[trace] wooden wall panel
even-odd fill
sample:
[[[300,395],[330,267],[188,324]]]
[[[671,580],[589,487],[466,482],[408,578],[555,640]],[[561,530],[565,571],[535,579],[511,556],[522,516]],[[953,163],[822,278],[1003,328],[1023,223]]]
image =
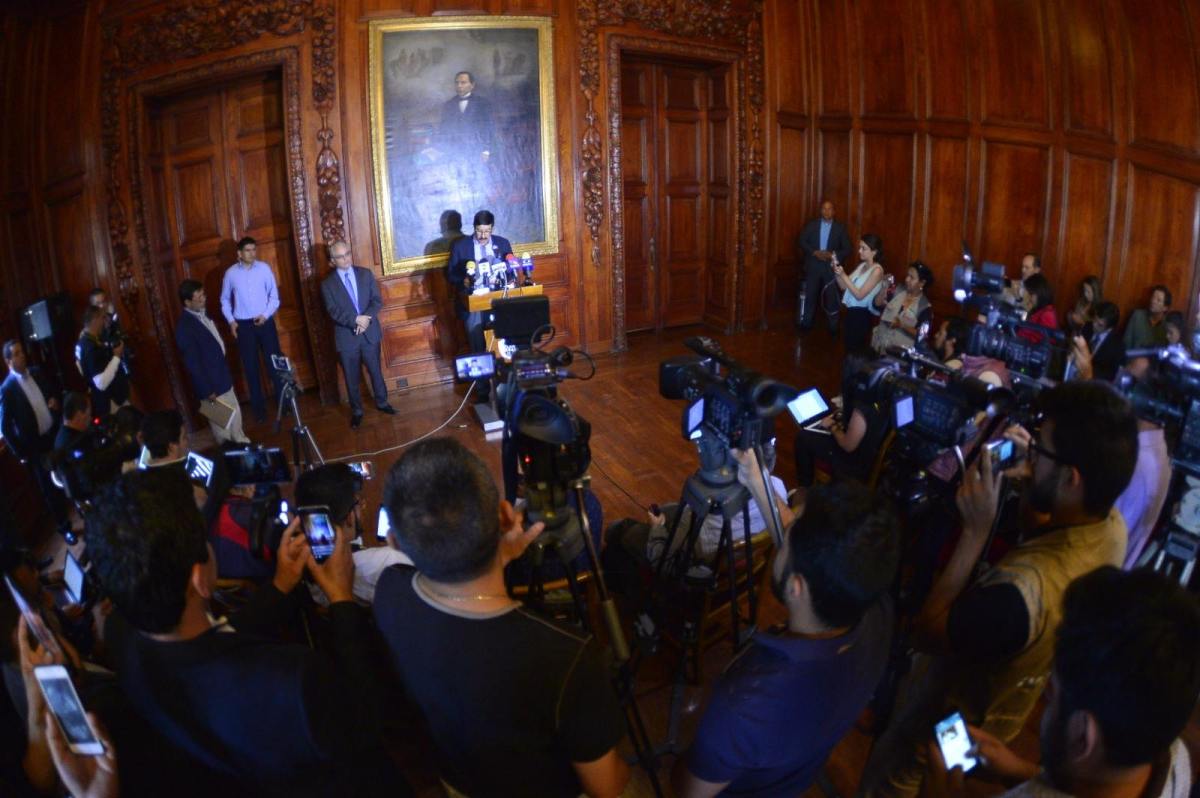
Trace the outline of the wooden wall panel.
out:
[[[1004,263],[1009,266],[1009,274],[1015,274],[1023,253],[1028,251],[1041,252],[1044,234],[1044,222],[1050,175],[1049,171],[1050,157],[1048,150],[1042,147],[993,142],[985,142],[983,157],[985,165],[979,193],[980,211],[977,257]]]
[[[888,271],[901,278],[908,261],[910,242],[915,137],[911,134],[892,134],[866,133],[862,136],[863,148],[861,185],[871,187],[861,194],[861,217],[852,236],[873,233],[882,238],[884,251],[883,261]]]
[[[856,70],[862,82],[858,113],[864,116],[888,116],[915,117],[913,74],[911,69],[913,56],[909,33],[912,16],[912,0],[863,0],[854,6],[859,56]]]
[[[1079,282],[1086,276],[1103,274],[1108,258],[1113,209],[1115,175],[1111,159],[1102,159],[1068,154],[1064,168],[1063,203],[1065,211],[1059,233],[1058,260],[1059,267],[1049,273],[1059,304],[1068,304],[1076,294]]]
[[[80,97],[83,64],[69,58],[60,64],[62,54],[83,51],[85,16],[81,14],[70,14],[55,19],[50,26],[47,55],[50,60],[48,71],[54,84],[51,94],[42,99],[45,104],[44,126],[38,131],[45,154],[45,180],[49,184],[81,174],[84,169],[83,141],[79,133],[78,106],[74,103],[61,101],[56,98]]]
[[[928,51],[922,72],[926,89],[925,112],[930,119],[967,119],[970,73],[967,48],[969,40],[967,33],[965,4],[959,0],[926,0],[922,5],[920,17],[924,23],[923,37]]]
[[[1122,0],[1121,6],[1127,38],[1124,53],[1128,63],[1130,92],[1128,111],[1132,132],[1130,137],[1131,143],[1159,145],[1195,154],[1200,151],[1200,126],[1194,40],[1190,32],[1190,26],[1200,20],[1189,20],[1188,7],[1196,7],[1181,0]]]
[[[826,115],[839,114],[848,115],[851,110],[851,77],[856,71],[853,67],[847,32],[848,24],[848,11],[845,3],[811,3],[811,18],[816,21],[814,43],[816,93],[819,113]]]
[[[1042,0],[984,0],[978,4],[980,16],[978,26],[983,35],[980,48],[983,85],[982,98],[982,121],[989,123],[1013,123],[1044,126],[1050,123],[1049,103],[1051,88],[1048,82],[1048,62]]]
[[[1121,268],[1109,276],[1104,285],[1105,293],[1129,297],[1128,307],[1134,306],[1134,300],[1143,300],[1150,285],[1160,283],[1167,285],[1177,295],[1176,306],[1186,306],[1181,295],[1185,290],[1194,297],[1197,237],[1197,229],[1200,224],[1200,208],[1197,204],[1200,188],[1195,184],[1148,170],[1131,167],[1128,179],[1128,200],[1131,211],[1128,218],[1127,234]]]
[[[1109,47],[1105,16],[1105,5],[1094,0],[1060,0],[1061,16],[1070,23],[1060,25],[1062,39],[1064,91],[1066,96],[1064,129],[1071,132],[1092,133],[1107,139],[1113,139],[1113,93]]]

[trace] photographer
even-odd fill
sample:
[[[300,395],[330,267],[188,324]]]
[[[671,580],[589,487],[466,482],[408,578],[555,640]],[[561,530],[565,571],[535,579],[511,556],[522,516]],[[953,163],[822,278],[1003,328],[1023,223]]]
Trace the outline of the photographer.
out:
[[[116,739],[121,748],[122,780],[129,794],[283,795],[410,794],[379,745],[379,724],[372,705],[375,680],[367,648],[369,620],[351,597],[353,569],[347,537],[339,534],[332,557],[317,565],[296,520],[284,532],[273,582],[260,588],[246,607],[227,621],[214,619],[209,610],[216,579],[215,561],[199,512],[191,505],[188,480],[174,469],[158,468],[127,474],[99,495],[86,526],[93,571],[117,609],[105,622],[105,635],[123,695],[151,735],[145,739]],[[295,610],[290,596],[306,571],[331,599],[330,620],[334,641],[329,656],[302,646],[276,642],[264,636]]]
[[[948,367],[962,372],[964,376],[977,378],[995,387],[1011,388],[1011,379],[1005,362],[993,358],[967,354],[965,350],[970,336],[971,323],[961,317],[953,317],[942,322],[938,330],[933,337],[933,349],[938,358]]]
[[[1163,798],[1185,798],[1192,785],[1193,765],[1181,737],[1200,691],[1200,610],[1194,596],[1161,575],[1148,571],[1123,573],[1105,566],[1075,580],[1065,593],[1040,731],[1041,764],[1026,761],[984,730],[969,728],[975,745],[972,754],[982,759],[973,774],[1014,787],[1005,798],[1025,796],[1089,796],[1093,798],[1119,798],[1123,796],[1159,796]],[[936,744],[931,746],[927,798],[963,794],[961,771],[947,773]]]
[[[865,397],[858,396],[856,378],[862,370],[872,362],[869,350],[849,352],[843,361],[841,422],[832,414],[822,421],[821,426],[826,432],[802,429],[797,434],[795,440],[795,459],[798,484],[804,488],[811,487],[815,478],[815,460],[820,459],[831,464],[834,477],[866,480],[887,429],[888,420],[885,413]]]
[[[62,424],[56,435],[54,443],[54,452],[70,449],[91,448],[95,442],[93,432],[90,399],[86,393],[70,391],[64,394]]]
[[[898,521],[884,502],[859,484],[845,483],[815,488],[808,497],[802,514],[788,530],[772,565],[771,589],[789,613],[785,633],[759,633],[731,664],[714,687],[690,750],[677,761],[672,777],[678,794],[687,798],[711,797],[726,790],[737,795],[796,796],[812,784],[836,743],[851,729],[881,679],[888,659],[893,623],[892,603],[885,593],[893,583],[899,559]]]
[[[1124,519],[1128,532],[1128,541],[1124,564],[1126,571],[1134,568],[1142,554],[1156,526],[1166,501],[1172,474],[1171,463],[1163,425],[1139,416],[1138,421],[1138,451],[1135,469],[1129,484],[1114,505]],[[1136,381],[1152,386],[1154,373],[1158,368],[1158,363],[1138,357],[1127,365],[1126,370]]]
[[[1127,536],[1124,521],[1112,505],[1130,481],[1136,458],[1136,421],[1129,403],[1110,386],[1097,382],[1070,382],[1043,392],[1038,399],[1043,422],[1034,436],[1015,426],[1009,433],[1028,458],[1019,471],[1027,477],[1021,505],[1030,514],[1021,521],[1016,545],[976,582],[971,577],[992,532],[1000,500],[1000,475],[992,473],[990,457],[980,457],[964,478],[956,500],[964,523],[959,541],[913,623],[913,644],[932,655],[916,664],[907,697],[871,755],[862,789],[896,795],[916,793],[924,769],[919,760],[927,731],[953,707],[959,708],[966,720],[1007,742],[1017,735],[1041,693],[1049,673],[1054,633],[1060,619],[1062,593],[1074,578],[1102,565],[1120,565],[1124,558]]]
[[[1074,379],[1097,379],[1109,382],[1114,381],[1121,366],[1125,360],[1125,343],[1116,331],[1119,321],[1119,310],[1115,303],[1105,301],[1097,305],[1092,320],[1091,336],[1075,335],[1072,340],[1070,358],[1063,381]]]
[[[75,348],[76,361],[81,373],[87,382],[91,396],[93,410],[97,418],[105,419],[109,414],[129,402],[130,386],[121,362],[125,349],[124,340],[110,346],[102,340],[107,320],[106,311],[90,305],[83,313],[83,330]]]
[[[416,566],[394,566],[381,575],[373,611],[405,687],[424,713],[437,749],[441,779],[455,791],[468,795],[513,796],[617,796],[629,779],[628,769],[615,748],[624,735],[624,722],[605,660],[595,639],[535,615],[505,593],[503,566],[520,555],[544,529],[540,522],[526,530],[509,502],[503,500],[484,463],[452,438],[431,438],[414,445],[390,468],[383,494],[394,538]]]

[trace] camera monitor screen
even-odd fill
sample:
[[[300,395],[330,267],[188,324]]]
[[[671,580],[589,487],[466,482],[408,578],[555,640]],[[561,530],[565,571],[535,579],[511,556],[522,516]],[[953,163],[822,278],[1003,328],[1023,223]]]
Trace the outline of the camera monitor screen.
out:
[[[805,426],[829,414],[830,410],[828,404],[821,395],[818,389],[812,388],[799,394],[786,405],[798,425]]]
[[[685,437],[692,439],[699,436],[700,432],[700,428],[704,420],[705,408],[705,399],[701,397],[691,404],[687,409],[685,417]]]
[[[495,371],[495,364],[494,355],[489,353],[461,356],[455,359],[456,377],[461,381],[491,378]]]
[[[895,406],[895,415],[894,424],[897,429],[904,427],[911,423],[914,418],[914,400],[912,396],[904,396],[897,400]]]
[[[241,485],[271,483],[285,483],[291,481],[291,472],[283,451],[278,448],[255,448],[228,452],[223,455],[231,485]]]
[[[82,603],[84,599],[85,572],[76,558],[68,551],[65,558],[63,580],[71,602],[77,604]]]
[[[207,487],[211,484],[214,471],[214,461],[193,452],[189,452],[185,464],[185,470],[191,479]]]

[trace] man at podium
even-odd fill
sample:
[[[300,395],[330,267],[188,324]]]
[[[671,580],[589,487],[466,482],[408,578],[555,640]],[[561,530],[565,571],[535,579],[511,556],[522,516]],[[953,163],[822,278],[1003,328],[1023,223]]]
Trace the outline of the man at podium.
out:
[[[472,236],[458,239],[453,245],[448,262],[447,275],[455,294],[456,315],[464,322],[471,351],[476,353],[485,351],[483,324],[483,313],[468,311],[467,299],[476,287],[483,284],[480,280],[494,266],[499,269],[505,269],[505,258],[513,253],[510,242],[501,236],[493,235],[495,217],[489,210],[479,210],[473,218],[474,232]],[[477,387],[479,400],[486,400],[488,393],[488,385],[486,381],[480,381]],[[468,263],[475,265],[469,274]]]

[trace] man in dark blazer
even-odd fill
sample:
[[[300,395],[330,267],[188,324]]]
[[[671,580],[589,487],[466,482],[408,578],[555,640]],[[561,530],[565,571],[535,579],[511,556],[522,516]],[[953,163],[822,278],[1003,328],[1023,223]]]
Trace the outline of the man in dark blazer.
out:
[[[175,331],[175,339],[191,381],[197,400],[203,403],[220,403],[233,408],[234,413],[224,428],[210,418],[209,425],[218,444],[228,441],[250,443],[243,430],[240,405],[234,389],[232,377],[226,358],[225,344],[215,324],[206,313],[206,292],[200,282],[188,278],[180,284],[179,295],[184,307]]]
[[[65,518],[65,496],[50,481],[47,458],[54,449],[54,442],[59,425],[59,402],[49,384],[39,373],[29,367],[23,346],[18,340],[10,340],[3,345],[3,356],[8,368],[8,374],[0,385],[0,433],[11,450],[28,468],[49,508],[60,522]]]
[[[1126,349],[1124,340],[1117,330],[1120,318],[1119,309],[1115,303],[1102,301],[1096,310],[1091,339],[1088,344],[1092,352],[1091,358],[1093,375],[1095,379],[1113,382],[1125,361]]]
[[[810,221],[805,227],[800,237],[799,248],[805,264],[805,299],[801,315],[801,304],[798,296],[796,323],[802,331],[813,328],[815,312],[819,309],[838,308],[837,297],[825,297],[826,286],[834,280],[831,263],[835,255],[839,263],[846,264],[850,251],[850,242],[844,225],[834,219],[835,207],[832,201],[827,199],[822,202],[820,218]],[[835,313],[827,314],[831,333],[837,334],[838,317]]]
[[[455,294],[456,315],[464,321],[471,353],[485,352],[483,313],[468,311],[467,302],[484,264],[503,264],[506,257],[513,253],[511,243],[505,238],[493,234],[495,218],[489,210],[481,210],[475,214],[473,221],[474,231],[473,236],[460,238],[453,244],[447,268],[448,279]],[[479,401],[486,401],[489,392],[487,381],[479,381],[476,388]],[[467,274],[467,262],[474,262],[477,266],[475,275]]]
[[[350,426],[357,429],[364,415],[359,385],[361,368],[364,364],[370,377],[376,408],[389,415],[397,411],[387,402],[387,388],[381,372],[381,326],[377,317],[383,303],[378,284],[371,270],[353,265],[349,246],[345,241],[336,241],[328,248],[335,270],[323,280],[321,287],[324,305],[335,326],[335,345],[341,363],[352,413]]]

